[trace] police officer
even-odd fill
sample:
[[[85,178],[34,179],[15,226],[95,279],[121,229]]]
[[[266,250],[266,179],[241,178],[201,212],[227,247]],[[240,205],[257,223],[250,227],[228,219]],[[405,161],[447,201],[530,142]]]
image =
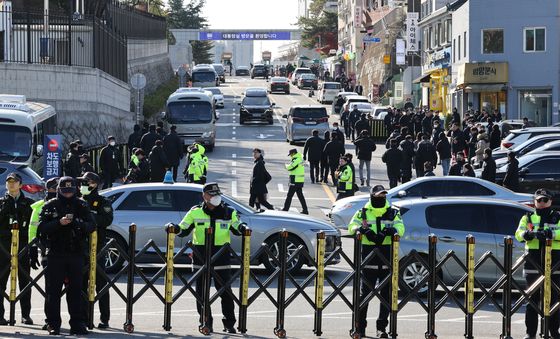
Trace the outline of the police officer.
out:
[[[296,193],[302,207],[301,214],[308,214],[308,210],[304,195],[303,196],[304,176],[304,167],[302,154],[297,151],[297,149],[292,149],[289,151],[289,155],[291,158],[291,162],[285,165],[286,169],[289,173],[290,182],[288,191],[286,199],[284,204],[283,211],[288,211],[290,207],[292,199],[294,194]]]
[[[528,213],[521,218],[515,236],[518,241],[525,243],[525,250],[533,262],[540,263],[540,267],[544,267],[544,261],[540,251],[546,240],[552,240],[552,266],[556,265],[560,258],[560,212],[552,210],[552,194],[548,191],[544,189],[538,189],[534,195],[535,212]],[[529,303],[526,310],[525,316],[526,334],[525,339],[535,339],[538,326],[538,311]],[[536,267],[534,267],[530,261],[525,261],[524,268],[524,273],[527,284],[527,286],[531,286],[541,275]],[[549,325],[550,336],[555,339],[560,338],[559,329],[559,324],[560,314],[557,312],[550,317],[550,327]],[[534,304],[539,305],[540,301],[540,293],[535,293],[530,297]],[[560,286],[560,274],[551,274],[553,284]],[[554,305],[559,298],[554,288],[552,288],[551,301],[551,305]]]
[[[107,198],[99,195],[98,190],[101,180],[97,174],[91,172],[87,172],[80,179],[80,192],[83,198],[88,204],[93,216],[96,225],[97,235],[97,255],[105,245],[106,241],[106,228],[111,225],[113,218],[113,211],[111,203]],[[105,293],[99,300],[100,318],[100,322],[97,328],[104,329],[109,328],[110,306],[109,293]],[[96,274],[96,289],[98,294],[106,284],[105,280],[100,274]],[[86,274],[84,281],[84,290],[87,291],[88,274]],[[85,305],[84,310],[89,310]]]
[[[190,183],[204,184],[206,179],[207,159],[204,155],[205,150],[203,146],[196,143],[188,147],[188,155],[187,162],[184,173],[185,175],[185,179]]]
[[[236,235],[241,235],[247,228],[245,224],[240,222],[236,211],[222,201],[221,192],[217,183],[206,183],[203,188],[203,203],[192,208],[185,216],[179,225],[170,224],[174,227],[167,227],[166,230],[177,233],[179,237],[184,237],[189,235],[193,230],[193,243],[198,249],[200,253],[204,253],[205,237],[205,231],[208,227],[214,229],[213,237],[214,241],[212,249],[213,254],[217,253],[223,245],[230,244],[230,232]],[[236,333],[234,326],[236,320],[234,312],[234,304],[231,295],[231,287],[227,286],[221,296],[221,303],[222,307],[224,331],[228,333]],[[231,273],[229,269],[216,270],[216,273],[224,283],[231,279]],[[229,255],[227,252],[215,261],[215,266],[226,266],[230,264]],[[197,294],[202,295],[204,289],[202,276],[196,282],[196,290]],[[197,310],[200,316],[199,320],[202,327],[203,317],[201,304],[197,303]],[[195,265],[203,265],[203,259],[195,255],[193,259]],[[222,289],[222,284],[214,279],[215,286],[217,290]],[[212,318],[210,318],[210,324],[212,324]]]
[[[337,182],[337,191],[338,195],[336,200],[355,195],[354,194],[354,187],[353,178],[354,174],[352,168],[349,164],[350,162],[348,158],[344,156],[340,157],[340,165],[336,172]]]
[[[13,223],[17,222],[19,229],[19,250],[28,245],[28,228],[32,210],[31,205],[35,202],[31,199],[25,197],[22,190],[22,179],[20,175],[16,173],[9,173],[6,179],[6,193],[4,197],[0,199],[0,241],[7,253],[0,251],[0,271],[4,270],[0,277],[0,292],[5,291],[9,274],[11,238],[12,234],[11,229]],[[29,282],[28,276],[30,272],[29,258],[26,254],[19,262],[18,277],[20,292]],[[22,324],[33,324],[30,314],[31,304],[31,292],[30,290],[21,296],[20,302],[22,314]],[[4,315],[5,310],[3,303],[4,298],[0,298],[0,325],[7,325]]]
[[[40,247],[44,253],[44,244],[42,241],[41,235],[37,235],[37,232],[39,224],[39,216],[46,202],[55,197],[57,193],[58,177],[57,177],[46,180],[45,187],[47,191],[45,198],[37,201],[31,205],[32,211],[31,218],[29,224],[29,244],[37,237],[40,239],[39,245],[35,244],[29,248],[30,262],[30,266],[35,270],[39,268],[39,264],[45,267],[47,266],[47,260],[44,254],[40,264],[38,258],[38,248]],[[45,298],[44,308],[45,317],[47,313],[47,307],[46,300]],[[48,326],[45,318],[45,323],[42,329],[46,331]],[[48,290],[46,283],[45,279],[45,290]]]
[[[349,233],[352,235],[359,231],[363,236],[362,241],[363,248],[362,253],[362,259],[366,257],[377,248],[384,257],[390,262],[390,251],[393,235],[397,234],[402,237],[404,233],[405,228],[398,210],[392,208],[386,198],[387,192],[382,185],[375,185],[370,192],[370,201],[360,210],[355,213],[348,227]],[[375,256],[367,265],[363,272],[363,280],[366,280],[371,286],[375,286],[389,275],[389,269],[383,261]],[[388,324],[389,308],[380,302],[380,310],[376,324],[377,330],[377,337],[382,338],[389,338],[386,329]],[[367,304],[359,314],[357,330],[364,338],[367,325]],[[371,287],[362,280],[361,289],[361,303],[371,291]],[[386,301],[390,301],[390,287],[387,283],[381,290],[380,296]]]
[[[91,232],[95,231],[95,223],[87,202],[78,197],[75,179],[68,177],[62,177],[59,181],[56,197],[50,200],[45,204],[41,213],[38,231],[41,236],[46,238],[46,252],[48,263],[46,270],[47,298],[47,322],[50,335],[59,335],[61,323],[60,308],[61,294],[63,283],[67,279],[66,297],[70,316],[70,334],[84,335],[89,333],[84,325],[81,297],[81,289],[83,281],[82,269],[85,263],[83,253],[86,247],[86,240]]]

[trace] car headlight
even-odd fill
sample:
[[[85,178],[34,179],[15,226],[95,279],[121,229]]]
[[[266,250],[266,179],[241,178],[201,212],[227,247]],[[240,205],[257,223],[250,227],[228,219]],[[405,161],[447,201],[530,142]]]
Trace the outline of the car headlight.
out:
[[[205,131],[202,135],[202,138],[208,138],[213,136],[214,132],[210,131],[206,132]]]

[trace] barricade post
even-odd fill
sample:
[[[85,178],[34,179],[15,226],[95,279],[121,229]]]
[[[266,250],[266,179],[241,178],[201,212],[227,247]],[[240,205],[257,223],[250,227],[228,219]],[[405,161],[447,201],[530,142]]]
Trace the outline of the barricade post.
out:
[[[551,300],[551,278],[552,256],[551,249],[552,251],[552,240],[548,238],[545,242],[544,263],[544,286],[542,306],[543,308],[543,329],[542,327],[543,337],[546,339],[550,338],[549,334],[550,322]]]
[[[18,273],[19,232],[19,225],[17,221],[13,221],[11,224],[12,234],[11,240],[10,255],[10,291],[9,295],[10,309],[10,313],[9,326],[15,326],[15,308],[17,293],[16,293]]]
[[[513,240],[510,236],[504,237],[504,260],[505,280],[503,289],[502,294],[502,298],[504,311],[504,315],[502,325],[502,330],[501,339],[512,339],[511,334],[511,327],[512,323],[511,320],[512,314],[511,295],[512,282],[513,251]]]
[[[94,326],[93,319],[94,321],[94,310],[96,290],[96,280],[97,258],[97,243],[98,239],[97,235],[97,231],[93,231],[89,237],[89,246],[90,244],[89,253],[88,292],[88,328],[91,330]]]
[[[167,229],[166,264],[166,271],[164,281],[165,290],[164,293],[165,298],[164,317],[164,323],[163,328],[167,331],[171,331],[171,309],[173,301],[173,285],[174,263],[173,259],[174,257],[174,243],[175,239],[174,226],[173,224],[168,224]]]
[[[362,258],[362,239],[363,235],[358,231],[357,231],[354,238],[354,269],[353,284],[352,305],[353,309],[352,320],[352,328],[350,331],[350,336],[358,339],[361,337],[359,331],[360,298],[361,276]]]
[[[287,241],[288,233],[284,228],[280,233],[280,246],[278,252],[278,260],[280,264],[280,272],[278,277],[277,300],[278,306],[277,311],[276,322],[276,326],[274,329],[274,334],[279,338],[286,338],[286,331],[284,327],[285,309],[285,291],[286,285],[287,255]]]
[[[132,311],[133,313],[134,286],[135,261],[136,239],[136,234],[137,228],[136,224],[132,223],[129,227],[129,246],[128,250],[129,254],[129,259],[127,275],[127,285],[126,320],[123,325],[123,329],[128,333],[132,333],[134,331],[133,318]]]
[[[390,333],[389,333],[392,338],[397,338],[397,316],[399,308],[398,291],[399,293],[399,258],[400,236],[396,234],[392,236],[391,257],[391,302],[390,325]]]
[[[205,230],[205,248],[204,267],[205,269],[203,277],[203,303],[202,308],[203,314],[202,318],[203,318],[202,324],[199,328],[200,332],[205,335],[209,335],[211,331],[212,324],[211,323],[211,316],[210,293],[211,280],[212,246],[214,241],[214,237],[213,228],[211,227]]]
[[[435,330],[436,301],[435,291],[437,287],[436,257],[437,251],[437,243],[438,239],[434,234],[430,234],[428,238],[429,243],[428,256],[428,265],[431,269],[429,274],[428,287],[427,303],[428,309],[428,314],[427,331],[425,335],[425,339],[436,339],[437,337]]]
[[[252,230],[247,228],[244,232],[242,239],[242,251],[243,255],[242,266],[242,274],[239,294],[240,294],[239,321],[238,329],[242,334],[246,333],[247,329],[246,327],[247,323],[247,312],[249,295],[248,286],[249,288],[250,270],[250,256],[251,236]]]
[[[474,292],[475,258],[475,238],[470,234],[466,236],[466,249],[467,271],[467,276],[465,292],[465,306],[466,310],[465,319],[465,338],[469,339],[473,339],[473,326],[474,304]]]
[[[315,307],[314,324],[314,328],[313,332],[318,336],[322,336],[322,320],[324,284],[325,275],[324,270],[324,262],[326,246],[326,238],[325,234],[322,230],[321,232],[317,233],[317,249],[316,253],[317,269],[317,273],[315,281]]]

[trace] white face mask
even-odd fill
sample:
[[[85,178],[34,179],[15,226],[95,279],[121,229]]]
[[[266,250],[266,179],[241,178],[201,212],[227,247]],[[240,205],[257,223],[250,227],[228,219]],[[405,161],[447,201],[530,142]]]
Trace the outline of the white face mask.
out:
[[[89,186],[80,186],[80,193],[85,196],[85,195],[89,195],[91,192]]]
[[[115,146],[116,144],[116,142],[114,141],[112,141],[108,144],[111,146]]]
[[[218,206],[220,205],[222,201],[222,197],[219,195],[215,196],[214,196],[210,199],[209,203],[213,205],[214,206]]]

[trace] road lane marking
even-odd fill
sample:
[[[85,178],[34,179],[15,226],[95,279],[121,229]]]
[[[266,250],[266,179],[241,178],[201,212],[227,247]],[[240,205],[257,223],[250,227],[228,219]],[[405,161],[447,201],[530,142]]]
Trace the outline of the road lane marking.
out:
[[[336,198],[328,185],[324,183],[321,183],[321,185],[332,203],[334,203],[336,200]]]
[[[284,189],[283,184],[280,184],[279,182],[278,187],[279,192],[286,193],[286,191]]]
[[[234,179],[231,183],[231,193],[233,197],[237,197],[237,181],[235,180]]]
[[[236,158],[236,154],[234,152],[232,155],[232,158]]]
[[[232,131],[232,135],[235,135],[236,133],[236,131]]]
[[[232,161],[232,166],[231,164],[232,167],[236,167],[237,165],[236,161]]]
[[[232,140],[236,140],[236,137],[232,137]]]
[[[234,169],[231,171],[232,175],[236,175],[237,173],[235,169]]]

